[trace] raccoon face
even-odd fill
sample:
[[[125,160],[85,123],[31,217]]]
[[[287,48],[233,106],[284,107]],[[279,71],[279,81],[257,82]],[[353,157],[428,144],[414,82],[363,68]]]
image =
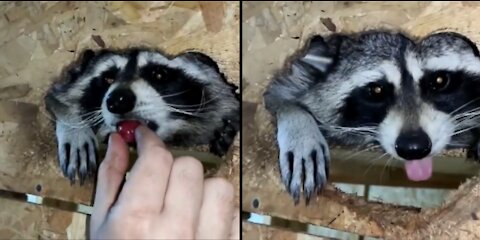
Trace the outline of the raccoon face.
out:
[[[448,147],[466,147],[475,144],[479,117],[480,101],[480,60],[478,51],[474,44],[463,36],[453,33],[432,34],[416,43],[403,35],[380,32],[362,34],[354,38],[342,36],[330,40],[330,48],[334,48],[336,52],[326,73],[325,83],[317,85],[314,91],[318,91],[314,99],[309,95],[302,100],[315,114],[320,122],[326,123],[325,132],[332,140],[347,144],[377,143],[389,154],[395,158],[404,161],[408,177],[412,180],[424,180],[429,178],[432,170],[432,158]],[[334,103],[319,106],[317,102]]]
[[[95,126],[101,136],[105,136],[110,133],[116,131],[121,121],[133,120],[142,122],[154,131],[166,141],[175,138],[174,134],[180,132],[184,129],[191,130],[193,125],[198,124],[204,120],[204,114],[215,106],[216,102],[208,88],[211,84],[212,80],[219,81],[222,77],[215,62],[203,54],[190,52],[178,56],[172,59],[156,51],[134,49],[121,52],[105,51],[85,59],[84,68],[79,75],[80,82],[78,86],[83,94],[80,101],[80,105],[84,112],[97,113],[86,115],[94,118]]]

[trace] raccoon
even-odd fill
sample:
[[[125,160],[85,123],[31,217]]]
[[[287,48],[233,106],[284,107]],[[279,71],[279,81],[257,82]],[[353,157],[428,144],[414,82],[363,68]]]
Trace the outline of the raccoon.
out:
[[[215,61],[203,53],[192,51],[187,51],[175,56],[168,55],[157,49],[133,47],[125,49],[84,50],[76,61],[65,68],[58,81],[53,84],[44,97],[47,110],[55,121],[55,129],[58,145],[58,160],[63,173],[74,184],[77,174],[81,185],[89,177],[95,176],[97,168],[99,141],[106,141],[109,134],[118,130],[119,124],[125,121],[137,121],[147,126],[163,139],[168,146],[190,146],[208,144],[212,153],[223,157],[231,145],[239,129],[239,94],[236,86],[228,82]]]
[[[327,182],[330,162],[329,144],[334,144],[362,148],[373,144],[395,159],[403,161],[408,178],[413,181],[421,181],[430,178],[432,171],[432,158],[446,148],[468,148],[469,156],[478,159],[479,154],[480,78],[480,64],[479,51],[473,42],[463,35],[452,32],[435,33],[422,38],[413,38],[401,32],[380,30],[373,30],[350,34],[334,34],[324,38],[319,35],[312,36],[301,49],[287,60],[285,66],[275,74],[264,95],[265,106],[276,120],[279,154],[279,166],[283,183],[297,205],[302,191],[307,204],[312,196],[319,193]]]

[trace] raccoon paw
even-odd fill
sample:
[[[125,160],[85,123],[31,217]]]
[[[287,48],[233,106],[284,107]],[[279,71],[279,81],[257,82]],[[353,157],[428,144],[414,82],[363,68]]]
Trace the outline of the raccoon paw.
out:
[[[308,125],[292,125],[287,128],[279,128],[278,132],[279,148],[279,164],[282,180],[288,191],[294,199],[296,205],[299,201],[302,188],[303,194],[306,200],[306,204],[308,205],[310,198],[318,193],[324,186],[327,182],[329,171],[330,155],[327,142],[319,130],[316,125],[306,126]]]
[[[231,120],[228,120],[224,119],[223,123],[224,121],[223,127],[216,131],[215,131],[214,135],[214,139],[210,142],[210,152],[211,152],[219,156],[222,156],[226,154],[229,148],[233,142],[238,130],[237,131],[237,127],[233,124]]]
[[[92,129],[91,128],[73,129],[61,124],[57,124],[56,132],[58,143],[58,155],[60,166],[65,177],[69,177],[71,184],[75,183],[77,172],[80,181],[80,185],[82,185],[88,177],[94,177],[97,170],[97,165],[98,153],[97,149],[98,145],[96,137]]]

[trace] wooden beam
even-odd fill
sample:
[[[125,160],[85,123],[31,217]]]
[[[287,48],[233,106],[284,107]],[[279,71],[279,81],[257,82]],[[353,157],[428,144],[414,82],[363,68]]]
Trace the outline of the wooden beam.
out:
[[[262,225],[258,224],[254,224],[244,221],[242,223],[242,239],[251,240],[288,240],[292,239],[301,240],[322,240],[326,238],[324,238],[295,232],[269,226]]]
[[[467,161],[462,157],[444,156],[435,158],[432,177],[428,181],[415,182],[408,179],[404,169],[403,163],[393,160],[388,160],[388,158],[378,159],[383,154],[379,152],[364,152],[348,159],[347,158],[356,152],[349,150],[336,148],[331,151],[332,161],[331,165],[330,180],[336,182],[358,184],[404,187],[435,188],[446,188],[455,189],[470,177],[477,175],[480,171],[480,164],[472,161]]]
[[[50,207],[36,205],[0,197],[0,223],[0,238],[5,239],[84,239],[88,236],[86,234],[87,224],[87,215],[65,211]]]

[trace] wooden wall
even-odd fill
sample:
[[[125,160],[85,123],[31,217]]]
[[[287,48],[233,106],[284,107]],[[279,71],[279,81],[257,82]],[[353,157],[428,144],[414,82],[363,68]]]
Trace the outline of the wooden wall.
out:
[[[216,60],[231,82],[239,86],[239,14],[240,4],[236,2],[177,2],[173,1],[152,2],[0,2],[0,189],[20,193],[26,193],[76,203],[90,205],[92,200],[93,182],[83,186],[71,185],[62,175],[57,165],[56,154],[56,140],[43,105],[42,98],[47,88],[64,66],[77,57],[77,53],[86,48],[120,47],[142,45],[160,47],[171,53],[192,49],[203,51]],[[0,238],[19,238],[78,239],[85,235],[85,226],[86,215],[62,210],[52,207],[23,203],[0,197]],[[239,140],[217,174],[228,177],[235,185],[239,194]]]
[[[437,209],[422,209],[369,202],[359,197],[344,194],[330,185],[324,194],[310,202],[309,206],[295,206],[280,181],[277,160],[277,148],[271,118],[264,108],[262,95],[273,72],[281,66],[285,58],[302,45],[306,38],[314,34],[331,34],[335,32],[353,32],[377,28],[401,30],[415,36],[422,36],[431,32],[451,30],[465,34],[475,42],[480,44],[480,4],[473,2],[367,2],[363,1],[319,2],[302,1],[298,2],[244,2],[242,6],[242,70],[243,118],[242,159],[243,189],[242,210],[356,233],[361,235],[400,239],[414,238],[419,239],[448,239],[459,235],[461,239],[480,238],[480,221],[475,220],[480,212],[480,205],[473,189],[480,189],[478,178],[467,179],[479,174],[479,165],[465,161],[465,152],[461,150],[446,152],[443,157],[436,160],[433,178],[429,182],[415,183],[408,181],[400,164],[390,161],[388,167],[384,167],[388,158],[378,159],[380,154],[373,151],[366,151],[352,157],[355,151],[336,149],[332,152],[331,181],[395,186],[455,188],[463,183],[462,187],[447,200],[443,206]],[[253,201],[260,203],[256,208]],[[365,174],[368,166],[368,175]]]

